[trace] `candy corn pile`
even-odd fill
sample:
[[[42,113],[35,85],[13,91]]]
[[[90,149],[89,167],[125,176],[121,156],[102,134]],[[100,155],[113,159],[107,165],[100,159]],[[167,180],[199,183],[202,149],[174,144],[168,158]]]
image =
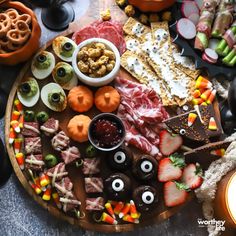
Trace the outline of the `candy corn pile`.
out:
[[[199,76],[196,81],[195,85],[195,89],[193,93],[193,101],[192,99],[193,105],[205,105],[212,104],[215,98],[216,94],[216,89],[214,89],[212,83],[207,79],[202,76]]]
[[[118,224],[118,223],[117,219],[121,219],[126,222],[138,224],[139,223],[139,219],[141,215],[137,210],[135,204],[133,200],[130,200],[130,202],[126,203],[123,202],[109,201],[105,204],[105,209],[106,207],[107,213],[103,212],[99,220],[98,219],[99,223],[101,221],[110,224],[114,224],[112,225]]]
[[[20,133],[23,127],[24,122],[23,107],[21,103],[17,98],[14,102],[14,108],[12,112],[11,117],[9,137],[9,144],[14,146],[13,147],[14,151],[17,162],[22,170],[24,169],[24,154],[22,153],[21,152],[23,142],[23,138]]]

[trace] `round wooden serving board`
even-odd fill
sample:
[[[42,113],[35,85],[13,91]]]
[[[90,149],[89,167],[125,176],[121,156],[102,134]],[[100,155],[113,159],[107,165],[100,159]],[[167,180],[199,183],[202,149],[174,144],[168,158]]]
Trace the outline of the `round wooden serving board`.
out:
[[[71,215],[66,214],[57,208],[55,204],[52,201],[48,202],[43,201],[41,197],[36,194],[28,182],[29,179],[25,170],[23,172],[19,167],[15,157],[13,148],[9,143],[9,130],[14,99],[16,98],[17,87],[23,80],[32,75],[30,67],[31,65],[31,61],[29,61],[20,72],[13,86],[9,96],[5,119],[5,139],[8,152],[12,165],[17,176],[21,183],[29,194],[33,197],[35,201],[49,211],[53,215],[74,225],[77,225],[85,229],[90,230],[110,233],[113,232],[120,232],[131,231],[138,227],[160,222],[168,218],[179,211],[184,205],[176,207],[170,208],[165,207],[163,197],[163,187],[161,183],[156,184],[159,198],[159,202],[156,208],[150,213],[142,214],[139,224],[134,224],[120,223],[117,225],[110,225],[103,223],[97,223],[91,218],[91,214],[85,210],[85,203],[86,195],[84,187],[84,177],[80,168],[77,168],[73,166],[68,166],[66,167],[69,173],[69,176],[74,186],[74,193],[81,202],[80,210],[86,213],[84,219],[78,219]],[[45,107],[41,100],[32,108],[35,112],[42,111],[42,110],[48,112],[50,116],[60,121],[60,128],[66,132],[66,127],[69,120],[71,118],[78,113],[73,112],[69,107],[61,113],[54,112]],[[101,176],[103,179],[109,175],[111,171],[106,164],[107,155],[101,154],[102,166]],[[58,157],[59,153],[55,152],[48,143],[49,139],[45,138],[42,142],[43,150],[43,155],[50,153],[55,153]],[[94,20],[94,15],[92,18],[90,13],[89,15],[80,20],[80,27],[76,26],[77,30]],[[84,153],[85,148],[88,144],[88,142],[84,144],[72,143],[70,144],[75,145],[79,148],[82,158]],[[53,82],[51,75],[46,80],[37,80],[39,85],[40,89],[49,82]],[[121,22],[125,22],[126,18],[121,10],[116,10],[116,19],[120,19]],[[47,50],[52,52],[52,40],[39,50]],[[91,117],[100,112],[93,107],[90,111],[85,114]],[[134,187],[139,184],[134,178],[130,172],[125,172],[131,179]],[[70,27],[70,29],[62,34],[62,35],[70,37],[74,31],[74,27]],[[133,79],[128,73],[121,69],[119,73],[129,79]],[[135,149],[132,150],[136,158],[142,154]],[[188,201],[189,201],[194,197],[190,193]],[[112,3],[109,0],[105,4]],[[113,9],[116,6],[112,5]],[[56,60],[59,61],[59,60],[56,56]]]

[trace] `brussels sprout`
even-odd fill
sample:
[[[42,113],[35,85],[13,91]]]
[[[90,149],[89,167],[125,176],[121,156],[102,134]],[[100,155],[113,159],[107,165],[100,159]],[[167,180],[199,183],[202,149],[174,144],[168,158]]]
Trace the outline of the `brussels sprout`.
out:
[[[43,123],[45,123],[49,118],[49,116],[46,112],[42,111],[40,112],[38,112],[36,116],[37,121],[42,124]]]
[[[24,120],[27,122],[33,122],[35,118],[35,114],[34,111],[30,110],[26,110],[24,113]]]
[[[56,164],[57,166],[58,161],[55,155],[51,154],[47,154],[49,155],[46,155],[44,159],[45,159],[46,165],[50,168],[55,166]]]

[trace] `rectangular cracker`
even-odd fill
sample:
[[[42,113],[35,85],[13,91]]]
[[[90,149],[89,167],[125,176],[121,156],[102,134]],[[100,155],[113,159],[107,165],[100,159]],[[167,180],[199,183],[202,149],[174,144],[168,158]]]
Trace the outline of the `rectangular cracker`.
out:
[[[135,18],[130,17],[127,21],[123,27],[125,34],[139,38],[142,41],[146,40],[145,39],[145,35],[152,32],[150,28],[146,26],[134,19]]]

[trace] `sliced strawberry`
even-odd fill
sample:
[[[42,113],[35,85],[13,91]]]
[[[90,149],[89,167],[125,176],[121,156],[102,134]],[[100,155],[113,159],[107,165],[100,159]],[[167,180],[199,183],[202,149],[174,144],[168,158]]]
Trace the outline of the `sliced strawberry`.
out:
[[[182,183],[169,181],[164,184],[164,200],[165,204],[167,207],[171,207],[179,205],[185,202],[188,196],[188,188],[183,184]]]
[[[185,167],[183,171],[182,179],[183,183],[185,183],[187,187],[191,188],[189,189],[194,189],[199,188],[203,181],[202,173],[203,175],[203,172],[199,164],[198,163],[196,164],[190,164]]]
[[[174,154],[170,156],[171,157],[161,159],[159,162],[158,171],[158,180],[161,182],[165,182],[173,180],[178,180],[182,175],[182,169],[185,165],[184,159],[183,159],[181,155],[177,154]]]
[[[181,136],[179,135],[173,135],[166,130],[162,130],[160,133],[160,142],[159,147],[161,152],[164,156],[168,156],[175,152],[176,151],[180,148],[183,142],[183,140]]]

